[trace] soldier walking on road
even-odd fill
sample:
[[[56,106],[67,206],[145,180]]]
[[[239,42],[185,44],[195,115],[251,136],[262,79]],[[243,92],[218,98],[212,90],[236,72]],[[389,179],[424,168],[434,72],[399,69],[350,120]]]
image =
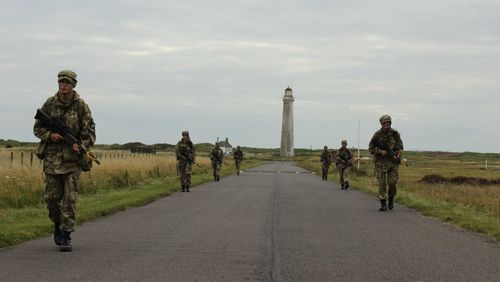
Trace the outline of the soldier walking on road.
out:
[[[218,142],[216,142],[215,145],[210,154],[210,159],[212,163],[214,181],[219,181],[220,177],[220,173],[221,167],[223,163],[223,159],[224,153],[220,147]]]
[[[349,187],[349,174],[350,168],[352,165],[352,156],[351,152],[347,147],[347,142],[346,140],[342,140],[341,145],[341,149],[340,147],[337,151],[337,158],[336,163],[337,169],[339,173],[340,179],[341,189],[348,189]]]
[[[243,152],[241,150],[239,145],[238,145],[236,150],[233,153],[233,159],[234,159],[237,172],[237,175],[241,174],[240,173],[240,165],[243,160]]]
[[[324,145],[324,149],[321,155],[320,156],[320,160],[322,164],[322,180],[327,180],[328,176],[329,167],[332,162],[332,154],[328,151],[328,147]]]
[[[81,152],[81,146],[88,147],[92,146],[96,138],[95,125],[89,107],[74,89],[77,83],[77,74],[70,70],[64,70],[58,73],[58,92],[53,96],[48,98],[41,108],[51,118],[58,118],[81,143],[69,144],[61,134],[52,131],[37,118],[34,125],[34,134],[41,140],[37,155],[42,159],[46,185],[44,198],[49,212],[49,217],[54,224],[54,242],[60,246],[60,251],[72,251],[71,234],[75,229],[76,202],[79,189],[79,178],[82,170],[90,170],[90,165],[86,155]]]
[[[401,156],[403,152],[403,143],[398,132],[391,128],[392,123],[391,116],[385,115],[380,118],[381,128],[373,136],[369,144],[369,150],[372,155],[374,155],[376,176],[379,184],[379,190],[378,197],[381,204],[380,211],[387,211],[387,209],[393,209],[394,198],[397,192],[398,171],[401,160]],[[388,187],[388,208],[387,206],[387,197],[386,192]]]
[[[192,166],[196,159],[196,149],[189,136],[189,131],[182,131],[182,139],[177,143],[175,151],[178,164],[178,171],[180,176],[181,188],[181,192],[190,192],[189,188],[191,184]]]

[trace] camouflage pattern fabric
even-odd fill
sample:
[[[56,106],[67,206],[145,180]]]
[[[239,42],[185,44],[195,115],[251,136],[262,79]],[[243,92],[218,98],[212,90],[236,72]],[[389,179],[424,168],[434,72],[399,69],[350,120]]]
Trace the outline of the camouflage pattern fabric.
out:
[[[333,160],[332,155],[328,150],[323,150],[322,154],[320,156],[320,160],[322,164],[322,176],[324,177],[328,175],[328,173],[329,167]]]
[[[211,152],[210,155],[210,159],[212,163],[213,173],[214,178],[216,178],[220,176],[220,172],[223,161],[223,159],[224,153],[220,147],[214,147]]]
[[[42,125],[40,121],[36,119],[33,130],[35,135],[41,139],[41,148],[39,156],[43,159],[43,170],[45,174],[46,189],[44,197],[49,211],[49,218],[54,222],[60,223],[60,229],[70,232],[75,230],[75,216],[77,195],[79,188],[79,178],[81,171],[81,166],[87,162],[85,155],[76,153],[72,148],[72,144],[62,141],[54,144],[50,139],[50,131]],[[64,122],[74,136],[81,141],[84,146],[90,147],[94,144],[96,137],[95,126],[90,109],[76,91],[73,91],[73,97],[71,102],[67,104],[63,103],[59,98],[57,93],[53,96],[48,98],[41,108],[53,118],[58,118]]]
[[[239,173],[240,169],[240,165],[243,159],[243,152],[239,149],[237,149],[233,154],[233,158],[235,162],[236,169]]]
[[[73,232],[75,229],[76,202],[78,194],[80,171],[76,171],[66,174],[52,174],[46,173],[45,178],[46,186],[44,198],[49,212],[49,217],[53,223],[60,223],[59,228],[64,231]]]
[[[387,131],[379,130],[374,134],[369,144],[369,150],[372,155],[374,155],[375,163],[375,172],[379,185],[379,191],[378,196],[380,200],[387,199],[387,196],[394,197],[397,192],[397,182],[399,178],[398,174],[399,168],[399,164],[394,161],[389,155],[383,156],[381,153],[382,150],[387,151],[388,148],[398,154],[402,154],[403,150],[403,143],[398,132],[392,128]],[[388,185],[388,191],[386,190]]]
[[[337,169],[339,173],[340,178],[340,182],[341,184],[349,181],[349,176],[350,168],[352,165],[352,156],[351,152],[348,148],[344,147],[342,147],[337,150],[337,156],[336,163]]]
[[[349,181],[349,177],[350,167],[337,166],[337,167],[339,174],[340,178],[340,182],[341,184]]]
[[[194,145],[191,141],[185,142],[182,139],[177,143],[175,151],[178,164],[178,170],[180,177],[181,185],[191,185],[192,164],[196,159],[196,149]]]
[[[71,134],[81,141],[83,146],[90,147],[94,144],[96,137],[95,124],[92,117],[90,109],[76,91],[73,92],[73,100],[68,104],[63,103],[59,98],[57,94],[47,99],[42,108],[47,114],[54,118],[58,118],[64,122],[70,130]],[[71,172],[80,171],[82,163],[85,161],[85,155],[74,152],[71,145],[63,141],[56,143],[50,142],[50,131],[42,125],[40,121],[36,120],[34,126],[34,134],[40,139],[44,146],[42,155],[44,172],[51,174],[66,174]]]

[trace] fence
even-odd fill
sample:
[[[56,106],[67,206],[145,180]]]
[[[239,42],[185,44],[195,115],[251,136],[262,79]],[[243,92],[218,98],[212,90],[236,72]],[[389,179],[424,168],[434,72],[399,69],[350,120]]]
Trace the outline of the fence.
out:
[[[15,165],[19,164],[22,166],[27,166],[40,165],[42,160],[39,160],[34,152],[14,151],[4,152],[0,154],[0,165],[8,163],[12,167]],[[162,152],[153,154],[147,153],[140,153],[120,152],[98,151],[93,151],[99,160],[129,159],[142,158],[165,158],[172,157],[176,154],[172,152]]]

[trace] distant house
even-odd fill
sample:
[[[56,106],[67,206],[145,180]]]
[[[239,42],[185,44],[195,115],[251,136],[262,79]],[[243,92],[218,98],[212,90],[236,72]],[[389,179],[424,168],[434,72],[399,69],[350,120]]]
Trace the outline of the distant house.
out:
[[[219,141],[219,145],[222,150],[223,150],[225,155],[230,155],[232,152],[233,151],[232,146],[229,142],[228,138],[226,137],[227,138],[223,141]]]
[[[156,147],[152,146],[135,146],[131,147],[131,153],[139,153],[152,154],[156,154]]]

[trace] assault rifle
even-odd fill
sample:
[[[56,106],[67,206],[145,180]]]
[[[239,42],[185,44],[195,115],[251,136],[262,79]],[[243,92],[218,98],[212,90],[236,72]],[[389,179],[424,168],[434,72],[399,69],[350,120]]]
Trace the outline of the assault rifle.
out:
[[[192,163],[193,164],[194,164],[200,168],[202,167],[196,162],[191,159],[193,158],[187,157],[183,154],[182,153],[184,152],[180,151],[182,152],[179,155],[179,157],[187,161]]]
[[[394,163],[398,164],[399,165],[403,162],[396,152],[392,149],[385,145],[383,145],[379,143],[378,143],[376,144],[379,149],[386,151],[388,155]]]
[[[51,117],[45,112],[41,109],[38,109],[34,118],[40,120],[42,124],[46,127],[52,132],[60,134],[67,143],[71,145],[77,144],[80,151],[80,153],[84,153],[91,162],[95,162],[100,166],[100,162],[92,152],[82,144],[83,143],[71,134],[69,129],[60,119]]]
[[[347,165],[349,167],[353,166],[352,162],[351,162],[347,159],[340,157],[337,159],[339,160],[343,163]]]

